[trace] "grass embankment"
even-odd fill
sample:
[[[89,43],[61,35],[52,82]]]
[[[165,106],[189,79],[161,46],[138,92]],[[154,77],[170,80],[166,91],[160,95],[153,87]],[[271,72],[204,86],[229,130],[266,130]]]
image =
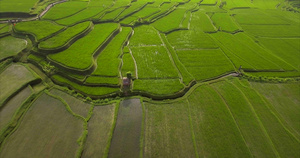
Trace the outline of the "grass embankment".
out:
[[[69,86],[87,95],[98,96],[108,95],[114,93],[118,93],[120,89],[118,88],[101,87],[89,86],[81,85],[71,81],[58,75],[53,75],[52,78],[55,82],[58,82],[58,84],[62,84],[68,86]]]
[[[39,43],[38,47],[41,49],[53,49],[61,47],[68,43],[71,39],[76,38],[77,35],[79,35],[85,31],[90,27],[91,27],[92,23],[88,21],[88,22],[79,23],[79,24],[73,26],[68,28],[64,31],[53,37]]]
[[[118,24],[111,24],[107,23],[109,24],[104,24],[94,25],[94,28],[89,34],[82,38],[78,40],[71,46],[67,49],[61,52],[55,54],[51,54],[47,56],[54,61],[59,63],[64,66],[71,68],[82,70],[87,69],[93,65],[93,56],[99,47],[107,40],[114,30],[116,30],[118,26]]]
[[[106,47],[100,54],[97,59],[97,69],[91,74],[93,75],[97,75],[113,77],[118,77],[119,75],[119,68],[121,60],[120,61],[120,56],[122,53],[122,48],[124,44],[132,30],[131,28],[127,27],[122,27],[122,31],[114,37],[114,38]]]

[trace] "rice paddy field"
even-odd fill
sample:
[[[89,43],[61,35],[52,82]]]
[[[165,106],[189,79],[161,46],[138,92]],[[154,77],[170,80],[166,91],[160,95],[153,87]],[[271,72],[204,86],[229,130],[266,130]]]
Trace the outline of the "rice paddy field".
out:
[[[206,157],[210,158],[221,157],[240,158],[253,157],[300,158],[300,1],[294,0],[131,0],[0,0],[0,158],[60,157],[93,158],[125,158]]]

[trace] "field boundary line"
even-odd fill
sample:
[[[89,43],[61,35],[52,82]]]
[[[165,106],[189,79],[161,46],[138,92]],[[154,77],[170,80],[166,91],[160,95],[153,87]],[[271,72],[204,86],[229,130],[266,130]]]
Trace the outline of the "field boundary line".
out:
[[[12,128],[14,129],[8,133],[3,139],[0,143],[0,153],[2,149],[7,140],[18,128],[23,120],[23,119],[36,100],[43,94],[43,91],[41,91],[36,94],[33,94],[27,98],[17,110],[14,115],[12,119],[17,119],[16,125]],[[21,114],[19,118],[15,118],[16,113],[20,111],[22,109],[20,108],[27,105],[24,104],[28,104],[28,108],[27,106]],[[6,131],[1,131],[0,136],[1,138],[3,133],[4,132]],[[26,102],[29,100],[32,99],[29,103]],[[35,97],[33,98],[30,97]]]
[[[253,89],[260,97],[265,104],[265,106],[269,109],[271,113],[282,126],[286,131],[289,134],[299,143],[300,143],[299,137],[298,139],[297,136],[290,131],[288,127],[292,128],[293,130],[293,128],[288,125],[284,125],[287,124],[284,119],[280,119],[278,116],[278,115],[281,116],[280,114],[276,115],[275,113],[279,113],[276,110],[276,109],[271,108],[270,105],[271,103],[264,98],[263,96],[254,89],[252,88],[249,89]],[[284,121],[285,123],[285,124],[283,123]]]
[[[190,103],[188,99],[188,98],[187,96],[186,100],[188,104],[189,119],[189,122],[191,130],[191,134],[194,148],[196,158],[199,158],[199,154],[197,148],[195,133],[193,124],[191,114]]]
[[[242,138],[244,143],[248,150],[251,157],[253,158],[253,155],[251,151],[248,146],[243,134],[242,133],[240,128],[234,116],[233,115],[233,114],[230,109],[225,99],[224,98],[216,88],[210,84],[208,85],[214,89],[214,90],[222,100],[222,101],[225,105],[227,109],[230,114],[230,115],[235,123],[236,126]]]
[[[140,98],[140,101],[142,109],[142,122],[141,129],[140,144],[140,152],[139,157],[142,158],[144,157],[144,153],[145,139],[145,135],[146,131],[145,133],[146,121],[146,111],[145,106],[143,100],[143,98],[142,97],[138,97]]]
[[[136,61],[130,48],[128,46],[129,52],[134,62],[135,68],[135,74],[137,80],[138,78],[138,69]]]
[[[224,53],[226,54],[225,51],[223,51],[223,49],[225,49],[230,52],[231,52],[231,54],[243,61],[251,66],[252,66],[252,68],[256,69],[256,67],[255,67],[251,64],[246,61],[246,60],[234,53],[229,49],[225,47],[223,43],[222,43],[218,40],[212,36],[210,35],[209,35],[213,40],[217,42],[217,43],[220,47]],[[233,61],[231,60],[230,60],[232,63],[234,65]]]
[[[244,94],[242,90],[234,84],[230,82],[227,80],[226,82],[230,84],[234,87],[242,94],[244,98],[247,102],[250,108],[258,122],[260,127],[264,134],[267,138],[268,139],[274,153],[275,153],[276,157],[280,158],[281,157],[277,150],[275,146],[266,129],[265,128],[265,127],[261,121],[260,117],[257,115],[256,111],[253,106],[251,102],[249,101],[248,97]],[[238,82],[240,83],[239,79]]]
[[[109,153],[109,151],[111,144],[113,136],[113,135],[116,125],[118,115],[120,103],[120,100],[117,100],[115,103],[114,115],[113,122],[111,126],[111,130],[110,130],[107,144],[105,148],[104,154],[103,154],[102,158],[107,158]]]
[[[164,47],[166,50],[168,54],[169,59],[171,60],[172,64],[176,69],[178,74],[179,75],[181,84],[182,84],[184,85],[183,81],[183,77],[176,64],[175,63],[173,58],[165,43],[164,42],[164,41],[161,36],[161,34],[157,31],[159,37],[164,46]]]

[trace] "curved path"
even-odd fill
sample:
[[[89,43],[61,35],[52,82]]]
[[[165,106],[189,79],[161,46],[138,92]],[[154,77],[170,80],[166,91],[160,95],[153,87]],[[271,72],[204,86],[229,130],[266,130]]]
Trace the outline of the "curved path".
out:
[[[67,2],[69,0],[60,0],[62,1],[55,2],[48,5],[45,10],[35,17],[23,19],[22,18],[11,19],[13,20],[0,21],[0,23],[10,23],[12,21],[19,22],[20,19],[22,20],[20,21],[33,21],[39,19],[49,11],[49,9],[50,9],[55,5],[61,3]]]

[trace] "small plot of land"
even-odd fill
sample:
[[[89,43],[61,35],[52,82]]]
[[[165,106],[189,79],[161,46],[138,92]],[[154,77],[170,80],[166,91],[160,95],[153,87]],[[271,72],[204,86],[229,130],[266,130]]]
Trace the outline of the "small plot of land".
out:
[[[93,30],[86,36],[82,38],[77,41],[70,47],[66,50],[58,53],[49,55],[48,57],[54,61],[60,63],[60,64],[70,68],[80,69],[82,70],[87,69],[93,65],[93,56],[101,44],[103,44],[107,38],[111,35],[113,31],[117,29],[118,25],[116,24],[98,24],[100,25],[95,25]]]
[[[88,123],[88,135],[82,157],[103,157],[108,151],[107,145],[110,140],[111,131],[114,119],[115,109],[115,105],[107,105],[103,106],[95,106],[93,110],[93,114],[91,118]]]
[[[63,26],[59,25],[56,24],[50,21],[29,21],[27,22],[23,22],[16,24],[14,28],[16,32],[26,33],[28,34],[32,34],[35,38],[38,41],[45,38],[46,37],[64,28]]]
[[[91,27],[92,23],[90,22],[83,22],[68,28],[64,31],[55,36],[44,41],[40,42],[38,47],[42,49],[53,49],[61,47],[68,43],[70,40],[76,38],[77,35],[79,35],[85,31],[90,27]]]
[[[238,30],[239,30],[239,28],[234,22],[230,16],[226,13],[215,13],[211,18],[217,29],[220,30],[227,32],[234,32]]]
[[[178,73],[176,69],[172,63],[170,58],[165,47],[161,46],[159,47],[132,47],[131,49],[134,57],[137,63],[138,72],[139,74],[139,78],[153,78],[151,79],[158,78],[171,78],[178,77]]]
[[[71,16],[55,21],[56,23],[64,25],[70,25],[74,24],[79,21],[82,21],[90,19],[94,16],[95,16],[102,12],[105,8],[101,7],[89,7],[85,9],[84,10],[77,13]]]
[[[5,144],[2,148],[0,155],[0,157],[51,157],[75,157],[76,151],[79,147],[79,145],[76,141],[81,135],[83,131],[83,121],[77,118],[67,111],[64,104],[58,100],[43,93],[32,105],[26,114],[19,126],[17,130],[7,139]]]
[[[11,57],[18,54],[21,51],[26,48],[27,44],[27,41],[23,39],[15,38],[11,36],[7,36],[7,37],[0,38],[0,60],[2,60],[6,58]]]
[[[144,157],[196,157],[195,151],[193,145],[193,139],[191,129],[189,122],[189,116],[188,105],[186,101],[181,101],[175,103],[162,105],[158,104],[144,103],[146,112],[145,116],[145,128]]]
[[[299,105],[300,101],[299,95],[300,97],[300,85],[298,84],[270,84],[272,83],[260,84],[252,81],[251,86],[255,89],[261,94],[271,103],[271,107],[269,107],[275,111],[275,112],[279,114],[278,116],[279,118],[283,118],[283,122],[285,122],[292,128],[291,130],[295,132],[295,134],[299,139],[300,133],[300,122],[299,115],[300,109]]]
[[[108,157],[139,157],[140,151],[140,143],[142,120],[143,111],[142,110],[142,106],[139,99],[128,99],[130,100],[125,100],[120,102],[120,105],[115,129],[113,133],[113,136],[110,148]]]
[[[30,71],[24,66],[19,64],[12,64],[3,71],[0,75],[0,85],[1,89],[0,98],[0,104],[2,107],[2,103],[19,90],[23,88],[30,82],[38,79],[38,77]]]
[[[177,49],[188,49],[207,48],[216,48],[218,47],[212,39],[206,34],[200,30],[189,30],[185,31],[179,31],[173,32],[167,35],[167,38],[171,45]]]
[[[235,70],[231,62],[224,54],[220,49],[210,49],[212,50],[206,49],[208,50],[202,49],[204,50],[187,50],[177,51],[178,57],[179,59],[182,63],[193,76],[198,80],[202,80],[207,79],[221,75],[227,72],[227,73]]]
[[[130,39],[130,46],[152,46],[150,45],[157,46],[162,45],[161,38],[160,40],[159,35],[157,31],[153,27],[145,25],[143,25],[134,29],[134,33],[133,35]],[[146,37],[148,38],[145,38]]]
[[[1,10],[0,12],[21,12],[28,13],[33,6],[34,6],[37,1],[38,0],[28,0],[19,2],[21,1],[19,0],[1,0]]]
[[[28,86],[17,94],[4,105],[1,107],[0,114],[0,131],[2,131],[5,126],[10,122],[18,108],[20,108],[25,100],[29,97],[32,93],[31,87]]]
[[[167,32],[176,29],[178,29],[181,22],[183,18],[186,11],[187,10],[181,9],[176,9],[176,10],[169,14],[169,15],[154,22],[152,25],[153,26],[157,29],[162,32]]]
[[[121,91],[120,90],[119,88],[101,87],[93,86],[87,86],[76,83],[69,80],[63,77],[58,75],[54,75],[53,77],[52,75],[52,79],[59,84],[66,86],[68,86],[72,87],[78,91],[85,94],[95,96],[101,96],[111,94],[117,92]]]
[[[178,92],[184,88],[184,86],[180,81],[179,79],[139,79],[134,81],[133,90],[134,91],[139,91],[149,93],[153,95],[160,96],[168,95],[172,95]]]
[[[51,8],[43,17],[43,19],[55,20],[60,19],[65,17],[70,16],[86,8],[87,4],[87,2],[79,1],[69,1],[64,3],[58,4]]]
[[[122,27],[122,31],[117,35],[114,38],[108,45],[100,54],[97,59],[97,69],[91,74],[96,75],[106,76],[115,77],[119,76],[119,66],[121,61],[120,58],[122,48],[128,37],[131,32],[131,28],[127,27]]]
[[[261,46],[256,43],[249,37],[245,34],[243,33],[239,33],[235,35],[233,35],[226,33],[219,32],[219,33],[212,34],[212,38],[213,37],[220,42],[220,45],[225,52],[231,60],[234,62],[237,68],[240,65],[247,69],[253,69],[251,68],[266,70],[266,69],[277,70],[283,69],[288,70],[293,70],[294,68],[283,60],[275,56],[261,47]],[[244,65],[251,65],[252,67],[247,67]],[[235,58],[239,58],[236,61]],[[250,60],[247,59],[252,59]]]
[[[286,61],[297,69],[300,70],[300,52],[299,54],[300,46],[300,38],[290,39],[280,39],[264,38],[260,38],[259,40],[261,44],[262,44],[267,48],[272,51],[272,53]]]
[[[57,89],[53,89],[50,91],[52,95],[58,96],[64,100],[69,105],[71,109],[74,113],[79,115],[85,118],[88,116],[89,110],[91,107],[91,105],[80,100],[68,94],[67,93]]]

